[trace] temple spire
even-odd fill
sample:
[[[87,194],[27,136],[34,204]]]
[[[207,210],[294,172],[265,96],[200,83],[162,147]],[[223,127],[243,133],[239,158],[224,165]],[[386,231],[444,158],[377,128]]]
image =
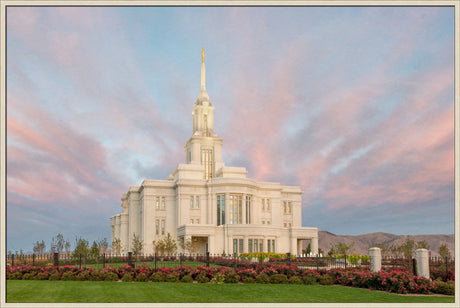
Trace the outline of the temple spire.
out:
[[[201,75],[201,88],[202,92],[203,90],[205,91],[206,76],[205,67],[205,55],[203,47],[202,50],[202,58]]]

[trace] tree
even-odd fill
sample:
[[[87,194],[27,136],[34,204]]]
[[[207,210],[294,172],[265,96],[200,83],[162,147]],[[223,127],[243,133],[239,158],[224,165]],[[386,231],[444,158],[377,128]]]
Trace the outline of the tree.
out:
[[[60,253],[59,252],[63,251],[65,243],[65,240],[62,234],[60,232],[56,237],[56,239],[55,240],[53,236],[52,242],[54,242],[54,246],[56,247],[56,252]]]
[[[120,255],[121,253],[122,247],[121,240],[118,238],[114,238],[112,242],[112,250],[116,255]]]
[[[69,241],[67,240],[66,239],[65,246],[65,251],[68,253],[70,251],[71,247],[71,245]]]
[[[143,248],[143,243],[138,236],[134,233],[133,237],[132,246],[132,251],[135,256],[139,255],[142,252]]]
[[[415,252],[415,249],[416,245],[413,239],[407,238],[405,242],[401,245],[401,249],[403,254],[406,259],[408,259],[412,258]]]
[[[174,254],[177,250],[177,244],[175,239],[173,239],[169,232],[168,232],[166,237],[158,241],[153,241],[152,243],[154,248],[156,252],[158,252],[162,254],[165,253],[168,255]]]
[[[430,248],[429,244],[424,240],[422,241],[418,241],[416,244],[416,249],[425,249],[429,250]]]
[[[197,248],[197,244],[188,239],[189,240],[183,241],[181,241],[181,245],[180,243],[182,250],[186,251],[189,255],[190,255],[194,254]]]
[[[307,247],[303,252],[304,254],[309,255],[311,252],[311,243],[309,243]]]
[[[80,237],[81,238],[76,238],[75,248],[73,253],[73,257],[77,258],[81,255],[83,257],[84,257],[88,256],[89,252],[89,243],[87,240]]]
[[[388,243],[386,242],[382,242],[384,243],[379,243],[370,245],[368,248],[376,247],[381,249],[381,255],[384,256],[388,256],[389,252],[390,254],[391,249]]]
[[[442,243],[440,247],[438,253],[439,251],[440,256],[445,259],[446,258],[450,259],[451,258],[451,254],[449,249],[446,244],[447,243]]]
[[[45,250],[46,246],[44,241],[43,240],[40,242],[38,241],[34,244],[33,251],[35,254],[43,254]]]
[[[334,244],[331,246],[331,249],[328,254],[331,255],[335,254],[342,255],[346,255],[350,250],[354,246],[354,242],[353,242],[349,245],[343,242],[339,242]]]
[[[108,243],[107,238],[105,238],[99,241],[98,242],[99,251],[104,254],[105,254],[108,247]]]
[[[92,245],[89,254],[90,252],[91,257],[96,258],[98,257],[100,253],[98,243],[97,245],[96,240],[95,242],[94,240]]]

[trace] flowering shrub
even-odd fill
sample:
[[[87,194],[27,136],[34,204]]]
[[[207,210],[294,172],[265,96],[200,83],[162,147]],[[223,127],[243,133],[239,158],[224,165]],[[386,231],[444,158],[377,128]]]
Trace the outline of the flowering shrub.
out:
[[[455,270],[453,269],[449,269],[446,273],[446,270],[444,269],[430,269],[430,277],[432,280],[436,280],[440,279],[445,282],[448,281],[455,281]]]
[[[134,268],[128,265],[118,268],[107,266],[102,269],[97,270],[87,267],[81,269],[75,266],[64,266],[60,267],[48,266],[32,266],[28,265],[14,266],[8,266],[6,270],[6,279],[28,280],[32,279],[41,280],[77,280],[118,281],[121,277],[123,281],[185,282],[190,282],[194,280],[201,283],[213,282],[236,283],[240,282],[249,283],[265,283],[320,284],[326,285],[333,284],[404,294],[409,293],[428,294],[433,292],[447,294],[452,294],[455,277],[453,271],[445,275],[445,271],[439,270],[431,270],[431,277],[436,279],[434,282],[423,277],[418,277],[407,271],[386,269],[377,273],[371,272],[367,269],[350,268],[346,269],[338,268],[328,270],[324,269],[317,271],[302,268],[294,264],[289,265],[283,264],[255,263],[248,267],[243,263],[236,270],[232,267],[214,267],[200,266],[196,267],[183,265],[175,268],[163,268],[156,270],[148,267],[144,264]],[[444,279],[448,280],[447,283],[440,280]]]

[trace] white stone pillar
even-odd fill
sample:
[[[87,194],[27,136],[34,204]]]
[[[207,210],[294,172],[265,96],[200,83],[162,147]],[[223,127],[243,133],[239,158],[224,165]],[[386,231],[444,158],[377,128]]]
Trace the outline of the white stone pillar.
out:
[[[381,270],[381,264],[382,260],[381,255],[381,249],[377,247],[373,247],[369,249],[370,261],[370,270],[373,272],[377,272]]]
[[[418,249],[416,250],[417,270],[417,275],[420,277],[424,277],[430,279],[429,265],[428,250],[426,249]]]
[[[311,252],[313,255],[317,255],[318,253],[318,237],[315,237],[311,239]]]
[[[122,213],[121,216],[120,220],[121,220],[120,232],[121,236],[121,243],[122,247],[121,252],[123,253],[127,253],[129,248],[129,238],[128,221],[129,219],[128,214],[126,214]]]

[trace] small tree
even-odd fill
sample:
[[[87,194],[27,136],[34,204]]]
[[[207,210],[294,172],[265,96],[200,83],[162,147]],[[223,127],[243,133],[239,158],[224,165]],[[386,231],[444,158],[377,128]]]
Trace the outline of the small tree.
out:
[[[182,250],[186,251],[189,255],[190,255],[194,254],[197,248],[197,244],[191,241],[192,240],[187,240],[182,242],[181,241],[181,245],[180,243]]]
[[[172,237],[168,231],[166,238],[163,239],[164,243],[164,249],[168,256],[169,255],[174,254],[177,250],[177,244],[175,239],[173,238]]]
[[[346,255],[349,251],[354,245],[354,241],[352,244],[348,245],[346,243],[342,242],[338,242],[338,243],[333,244],[329,253],[331,255],[333,254]]]
[[[143,248],[143,243],[135,233],[133,236],[132,247],[132,251],[135,256],[139,255],[142,252]]]
[[[381,249],[381,255],[384,256],[388,256],[391,250],[389,244],[386,242],[382,242],[384,243],[379,243],[370,245],[368,248],[377,247]]]
[[[81,238],[76,238],[76,242],[75,247],[73,254],[74,259],[75,258],[78,258],[81,254],[81,256],[86,258],[88,256],[89,252],[89,243],[87,240],[80,237]]]
[[[450,259],[451,258],[451,254],[449,249],[446,244],[447,243],[442,243],[440,247],[438,253],[439,251],[440,256],[445,259],[446,258]]]
[[[104,254],[104,252],[105,254],[108,247],[108,243],[107,238],[105,238],[97,242],[99,248],[99,252]]]
[[[67,253],[70,252],[71,246],[70,242],[67,240],[66,239],[65,246],[65,250]]]
[[[303,252],[304,254],[309,255],[311,252],[311,243],[309,243],[307,247]]]
[[[53,237],[52,241],[54,245],[56,248],[56,252],[60,252],[63,251],[65,243],[65,241],[63,236],[60,232],[56,237],[56,239]]]
[[[121,239],[117,238],[114,238],[112,242],[112,250],[116,255],[120,255],[121,253],[122,248]]]
[[[408,259],[412,258],[415,252],[415,249],[416,245],[413,239],[407,238],[405,242],[401,245],[401,249],[403,254],[406,259]]]
[[[93,243],[90,250],[90,254],[92,258],[97,258],[99,255],[100,254],[99,247],[96,241],[93,241]]]
[[[43,254],[45,250],[46,246],[44,241],[43,240],[40,242],[38,241],[34,244],[33,251],[35,254]]]
[[[422,241],[418,241],[416,244],[416,249],[425,249],[429,250],[430,248],[429,244],[424,240]]]

